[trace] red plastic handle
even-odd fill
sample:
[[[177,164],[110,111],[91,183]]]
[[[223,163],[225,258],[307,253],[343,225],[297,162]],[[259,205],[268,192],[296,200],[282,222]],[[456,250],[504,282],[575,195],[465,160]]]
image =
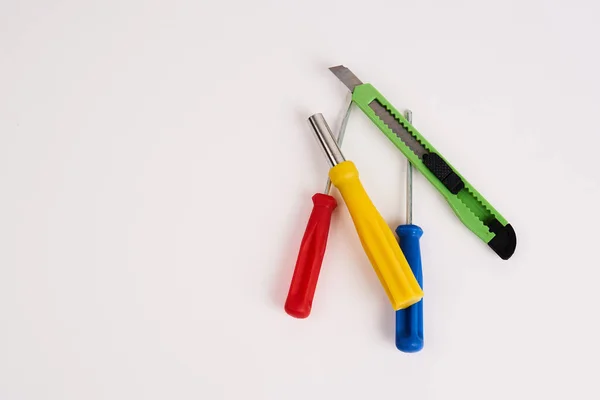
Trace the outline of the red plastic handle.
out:
[[[290,287],[285,305],[285,311],[290,315],[297,318],[307,318],[311,311],[314,294],[324,255],[326,248],[332,213],[338,204],[334,197],[321,193],[317,193],[312,198],[314,205],[303,237]]]

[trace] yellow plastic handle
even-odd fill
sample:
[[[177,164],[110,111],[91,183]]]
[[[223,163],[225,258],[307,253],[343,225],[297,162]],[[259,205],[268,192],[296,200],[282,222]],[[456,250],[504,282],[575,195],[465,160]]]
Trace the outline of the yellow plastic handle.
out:
[[[418,302],[423,296],[423,292],[416,279],[390,228],[372,203],[360,181],[358,171],[352,161],[345,161],[330,169],[329,174],[331,181],[340,192],[347,206],[364,250],[374,269],[395,311],[405,308]]]

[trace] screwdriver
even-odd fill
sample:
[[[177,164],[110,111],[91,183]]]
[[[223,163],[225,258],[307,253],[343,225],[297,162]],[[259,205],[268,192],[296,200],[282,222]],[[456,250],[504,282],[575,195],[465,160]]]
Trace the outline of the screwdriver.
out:
[[[328,177],[324,192],[314,194],[312,198],[313,206],[301,243],[293,275],[284,308],[288,315],[298,318],[307,318],[311,313],[314,295],[326,248],[332,214],[337,205],[335,198],[330,195],[331,187],[331,181]],[[349,102],[346,112],[341,124],[337,139],[338,147],[342,145],[348,120],[353,102]]]
[[[365,191],[359,179],[358,171],[352,161],[346,161],[335,141],[329,127],[322,114],[311,115],[308,120],[331,166],[329,174],[332,183],[339,191],[347,207],[354,224],[362,246],[383,287],[394,310],[402,309],[416,303],[423,297],[423,293],[404,256],[391,230],[375,207]]]
[[[423,280],[421,256],[419,240],[423,233],[423,231],[419,226],[412,224],[412,164],[407,160],[406,193],[406,215],[407,223],[396,228],[400,246],[409,264],[412,271],[420,286],[423,287]],[[424,344],[423,325],[423,301],[422,299],[417,303],[412,305],[408,308],[396,311],[396,334],[395,339],[398,350],[409,353],[417,352],[421,350]],[[411,125],[412,123],[412,111],[406,110],[405,117]]]

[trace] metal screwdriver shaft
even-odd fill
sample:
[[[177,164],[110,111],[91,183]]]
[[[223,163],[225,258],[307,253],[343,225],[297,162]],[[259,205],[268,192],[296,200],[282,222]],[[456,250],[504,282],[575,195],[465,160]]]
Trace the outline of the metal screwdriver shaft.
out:
[[[339,132],[338,133],[337,141],[338,147],[342,148],[343,139],[344,139],[347,126],[352,106],[352,101],[350,100],[345,114],[341,123]],[[331,188],[331,180],[328,175],[326,186],[324,193],[326,194],[330,194]]]
[[[412,184],[412,178],[413,168],[411,162],[407,159],[406,163],[407,163],[406,188],[406,222],[408,225],[412,224],[412,189],[413,191]],[[405,116],[409,123],[412,124],[412,110],[406,110]]]
[[[420,286],[423,287],[423,279],[421,257],[419,240],[423,233],[422,229],[418,226],[412,224],[412,164],[407,160],[406,199],[407,206],[406,213],[407,224],[398,226],[396,230],[399,240],[400,247],[405,255],[410,267]],[[423,326],[423,299],[419,302],[405,309],[396,311],[396,347],[401,351],[409,353],[420,351],[423,347],[424,343]],[[409,123],[412,124],[412,112],[407,109],[405,116]]]

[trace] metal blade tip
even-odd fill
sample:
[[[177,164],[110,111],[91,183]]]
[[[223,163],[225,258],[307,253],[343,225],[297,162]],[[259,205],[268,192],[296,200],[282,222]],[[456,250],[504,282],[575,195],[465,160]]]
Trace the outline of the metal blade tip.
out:
[[[345,84],[352,93],[355,87],[363,84],[363,82],[354,75],[349,69],[342,65],[331,67],[329,69],[340,81]]]

